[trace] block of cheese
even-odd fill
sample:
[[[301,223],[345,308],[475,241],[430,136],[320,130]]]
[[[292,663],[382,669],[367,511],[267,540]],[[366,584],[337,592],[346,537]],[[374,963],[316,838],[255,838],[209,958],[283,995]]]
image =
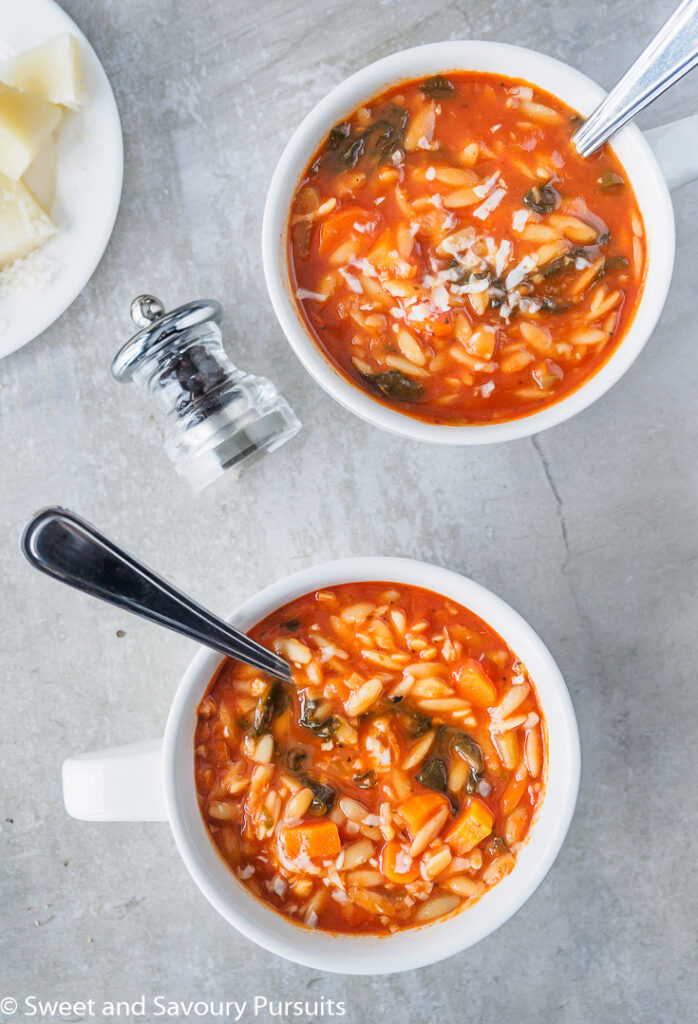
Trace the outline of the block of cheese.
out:
[[[0,82],[0,171],[10,177],[17,179],[21,177],[51,135],[61,119],[62,112],[60,107]]]
[[[50,215],[55,199],[57,162],[57,148],[55,136],[51,135],[22,176],[22,180],[46,212]]]
[[[82,61],[79,40],[67,33],[49,40],[8,60],[0,77],[5,83],[51,102],[75,109],[86,104],[87,97],[84,89]]]
[[[26,256],[56,233],[56,228],[24,183],[0,174],[0,269]]]

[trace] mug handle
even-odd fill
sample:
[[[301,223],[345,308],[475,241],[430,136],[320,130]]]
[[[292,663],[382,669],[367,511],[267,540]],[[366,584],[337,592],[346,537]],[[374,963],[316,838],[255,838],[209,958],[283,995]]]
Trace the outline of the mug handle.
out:
[[[162,778],[162,739],[156,739],[78,755],[65,760],[62,770],[63,793],[66,812],[75,819],[88,821],[167,821],[167,815]]]
[[[696,114],[647,130],[644,134],[658,162],[669,189],[673,191],[698,178],[698,115]]]

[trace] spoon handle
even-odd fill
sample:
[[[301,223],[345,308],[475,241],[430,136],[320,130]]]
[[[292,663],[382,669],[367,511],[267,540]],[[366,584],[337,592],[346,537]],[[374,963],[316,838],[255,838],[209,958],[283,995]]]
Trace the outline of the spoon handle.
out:
[[[614,133],[698,64],[698,0],[684,0],[617,84],[573,136],[572,140],[581,156],[588,157]]]
[[[198,605],[114,544],[79,516],[66,509],[52,506],[40,512],[29,521],[22,536],[21,547],[28,560],[38,569],[75,588],[169,628],[219,652],[253,666],[283,681],[290,680],[290,667],[285,661]]]

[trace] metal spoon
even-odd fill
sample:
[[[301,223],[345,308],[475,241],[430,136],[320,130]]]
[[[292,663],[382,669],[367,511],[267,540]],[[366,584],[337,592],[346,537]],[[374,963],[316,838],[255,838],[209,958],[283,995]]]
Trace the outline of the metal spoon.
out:
[[[684,0],[613,89],[574,134],[572,140],[581,156],[588,157],[620,128],[698,64],[698,0]]]
[[[75,513],[59,507],[51,507],[41,511],[27,523],[21,541],[22,551],[34,566],[49,575],[82,591],[169,628],[221,653],[255,667],[283,681],[290,681],[291,669],[287,662],[204,609],[118,547]]]

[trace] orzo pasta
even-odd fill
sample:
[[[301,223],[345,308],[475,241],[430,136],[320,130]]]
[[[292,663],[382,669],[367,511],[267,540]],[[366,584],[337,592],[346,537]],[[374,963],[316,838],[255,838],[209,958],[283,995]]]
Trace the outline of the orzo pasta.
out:
[[[533,683],[522,663],[497,634],[472,612],[430,591],[401,584],[368,582],[342,585],[307,594],[271,614],[249,634],[289,659],[293,669],[292,683],[286,686],[234,661],[224,661],[199,706],[195,744],[196,783],[202,814],[215,845],[242,883],[258,897],[300,924],[341,932],[388,932],[440,918],[475,900],[512,870],[544,791],[547,734]]]
[[[482,73],[455,72],[399,85],[378,96],[334,127],[310,164],[295,194],[290,221],[289,261],[298,304],[312,336],[338,370],[373,397],[422,420],[459,424],[510,420],[539,410],[568,394],[596,372],[614,351],[634,315],[645,274],[645,244],[642,217],[624,170],[607,144],[588,160],[580,157],[569,140],[581,118],[560,100],[526,83]]]

